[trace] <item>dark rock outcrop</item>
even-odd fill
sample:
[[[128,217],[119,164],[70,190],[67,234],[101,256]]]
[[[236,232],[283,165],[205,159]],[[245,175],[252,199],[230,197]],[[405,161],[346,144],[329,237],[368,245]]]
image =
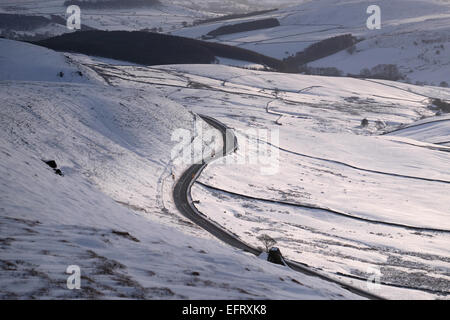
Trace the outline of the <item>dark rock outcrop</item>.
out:
[[[43,160],[43,162],[45,162],[48,166],[54,170],[55,174],[62,176],[64,176],[61,170],[59,169],[58,168],[57,164],[55,160]]]
[[[275,247],[273,247],[269,250],[267,260],[268,261],[272,263],[281,265],[286,266],[286,264],[279,248]]]

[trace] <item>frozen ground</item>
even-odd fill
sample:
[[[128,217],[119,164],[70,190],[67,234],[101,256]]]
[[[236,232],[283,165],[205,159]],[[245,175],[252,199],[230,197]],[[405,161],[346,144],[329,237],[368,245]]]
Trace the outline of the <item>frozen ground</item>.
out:
[[[450,82],[449,38],[450,32],[450,5],[449,1],[427,0],[383,0],[376,3],[381,9],[382,26],[380,30],[369,30],[366,25],[366,21],[369,16],[366,12],[369,5],[375,4],[364,0],[352,1],[328,0],[309,1],[260,16],[216,22],[177,30],[175,34],[198,38],[223,25],[249,21],[266,18],[276,18],[281,22],[279,27],[220,36],[212,40],[253,50],[266,55],[281,59],[302,51],[313,43],[338,35],[351,34],[363,40],[356,45],[355,51],[351,54],[345,50],[325,58],[309,63],[313,67],[336,67],[345,73],[358,74],[364,68],[371,68],[379,64],[396,64],[409,81],[438,85],[442,82]]]
[[[227,0],[223,1],[217,0],[199,0],[195,1],[189,0],[173,0],[172,3],[189,8],[196,10],[200,10],[213,12],[222,14],[233,13],[251,12],[257,10],[271,9],[285,7],[291,5],[297,4],[301,2],[307,2],[304,0],[280,0],[276,1],[270,0],[248,0],[244,1],[236,0]]]
[[[131,30],[129,31],[157,29],[154,31],[167,32],[178,29],[183,27],[183,23],[190,24],[195,20],[216,16],[217,15],[201,10],[193,10],[183,6],[176,5],[171,2],[162,1],[162,4],[153,7],[145,8],[115,9],[88,9],[82,8],[81,23],[90,27],[103,30]],[[43,16],[48,17],[55,15],[65,18],[67,8],[64,4],[65,0],[23,1],[13,1],[5,0],[0,2],[0,12]],[[42,34],[58,35],[69,31],[63,26],[54,24],[43,29],[34,31],[35,33]],[[26,34],[30,35],[33,33],[29,32]]]
[[[102,30],[138,30],[155,31],[199,39],[220,26],[268,18],[276,18],[281,23],[279,27],[225,35],[209,40],[252,50],[279,59],[283,59],[302,51],[309,46],[327,38],[350,33],[360,40],[353,51],[344,50],[332,55],[310,63],[309,67],[336,67],[345,74],[358,75],[365,68],[370,69],[380,64],[395,64],[407,82],[437,86],[450,84],[450,56],[448,52],[450,44],[450,5],[449,1],[431,0],[383,0],[376,3],[381,9],[381,30],[369,30],[365,24],[369,16],[366,11],[371,2],[364,0],[351,1],[331,0],[297,1],[279,1],[275,4],[281,9],[269,13],[243,18],[226,20],[197,25],[193,25],[194,21],[220,16],[220,14],[268,9],[275,5],[273,1],[219,1],[212,0],[198,1],[176,0],[178,1],[162,1],[161,5],[145,9],[98,10],[82,9],[82,24]],[[65,13],[64,0],[26,1],[13,1],[5,0],[0,3],[0,12],[18,13],[49,16],[53,14],[64,18]],[[17,33],[31,36],[33,32],[42,36],[58,35],[69,30],[64,30],[64,26],[53,24],[38,30]]]
[[[250,244],[258,246],[257,236],[265,232],[278,241],[278,245],[288,258],[298,261],[365,288],[365,281],[378,269],[382,286],[375,292],[388,298],[447,298],[449,291],[449,198],[447,193],[450,184],[448,147],[435,140],[448,139],[450,133],[448,116],[438,116],[428,97],[448,97],[448,89],[352,79],[291,75],[245,70],[222,66],[168,66],[158,67],[108,66],[84,60],[112,84],[120,87],[159,88],[172,100],[195,112],[210,115],[225,123],[238,133],[239,151],[224,162],[218,161],[207,168],[193,189],[193,197],[199,210]],[[279,130],[279,140],[270,140],[260,129]],[[256,148],[268,154],[252,164],[248,155],[256,154]],[[439,128],[423,136],[423,128],[438,124]],[[247,136],[258,142],[246,146]],[[363,128],[360,121],[367,118],[370,124]]]
[[[213,145],[194,133],[193,127],[196,116],[177,99],[171,100],[170,94],[177,92],[169,85],[180,82],[179,77],[163,69],[143,69],[143,74],[165,83],[144,86],[126,80],[122,86],[104,73],[97,74],[100,68],[125,73],[121,68],[115,69],[111,65],[97,66],[95,70],[80,64],[78,60],[90,65],[93,60],[63,54],[21,43],[0,39],[0,97],[2,105],[0,118],[0,299],[83,298],[172,299],[355,299],[359,297],[333,284],[297,273],[228,247],[185,219],[176,211],[171,197],[173,182],[188,165],[172,161],[172,132],[177,129],[187,129],[206,152],[221,148],[220,141]],[[69,291],[66,286],[68,265],[78,265],[81,269],[81,290]],[[57,175],[42,160],[55,159],[64,176]],[[141,67],[129,66],[132,72],[139,73]],[[202,129],[211,129],[201,122]],[[57,75],[63,69],[64,77]]]

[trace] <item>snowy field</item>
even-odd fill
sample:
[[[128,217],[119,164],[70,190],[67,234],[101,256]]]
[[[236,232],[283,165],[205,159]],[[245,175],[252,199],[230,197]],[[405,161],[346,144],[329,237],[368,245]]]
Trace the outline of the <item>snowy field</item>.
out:
[[[145,84],[111,77],[90,66],[95,60],[55,52],[26,44],[0,39],[0,142],[0,299],[84,298],[88,299],[360,299],[337,285],[272,264],[227,246],[182,217],[176,210],[172,198],[173,183],[189,165],[172,161],[172,132],[177,129],[191,130],[194,139],[209,153],[222,147],[220,142],[211,146],[193,131],[194,120],[200,120],[184,103],[173,85],[186,85],[184,79],[168,69],[152,69],[130,66],[122,68],[106,65],[101,67],[128,77],[127,70],[163,84]],[[66,268],[77,264],[81,269],[81,290],[69,291],[66,286]],[[64,176],[57,175],[41,160],[55,160]],[[224,68],[215,71],[225,74],[241,70]],[[199,102],[209,90],[197,90]],[[212,129],[202,122],[203,129]]]
[[[191,189],[195,205],[205,216],[254,247],[263,245],[257,238],[264,233],[274,238],[285,257],[337,279],[389,299],[448,299],[450,292],[450,116],[433,105],[432,99],[450,100],[450,89],[437,86],[442,82],[450,83],[449,36],[450,5],[447,0],[381,0],[382,28],[371,32],[366,27],[368,1],[316,0],[293,4],[288,0],[280,3],[281,10],[258,16],[190,26],[196,20],[236,12],[270,9],[270,0],[225,6],[223,2],[178,0],[144,10],[85,10],[82,23],[102,30],[156,30],[197,39],[222,25],[277,17],[281,27],[222,36],[210,40],[237,46],[282,59],[328,37],[349,33],[363,39],[352,54],[345,50],[309,64],[314,67],[336,67],[346,73],[358,74],[362,69],[389,63],[396,64],[409,81],[430,84],[423,86],[391,81],[297,75],[261,71],[262,65],[217,57],[217,65],[144,66],[102,58],[57,52],[27,44],[0,38],[0,298],[167,299],[355,299],[362,298],[334,284],[275,265],[225,245],[181,215],[174,204],[172,192],[177,179],[192,163],[181,162],[182,152],[174,154],[174,132],[181,129],[191,133],[191,145],[200,145],[204,154],[218,153],[224,145],[198,134],[199,128],[221,134],[199,118],[198,113],[210,116],[229,126],[237,136],[238,152],[209,165]],[[0,1],[0,12],[64,16],[63,0],[29,1]],[[68,265],[81,266],[83,291],[69,291],[66,286]],[[32,32],[58,34],[65,32],[59,24]],[[55,160],[63,176],[56,175],[42,160]],[[379,286],[368,286],[367,280],[377,276]]]
[[[90,27],[103,30],[127,30],[132,31],[157,28],[160,31],[167,32],[182,28],[184,23],[188,24],[192,24],[194,20],[207,18],[217,16],[204,10],[193,10],[186,7],[174,5],[169,1],[162,1],[162,4],[154,7],[144,8],[116,9],[99,10],[99,9],[82,9],[81,23]],[[65,17],[67,6],[64,6],[64,0],[24,1],[14,1],[4,0],[0,2],[0,12],[9,13],[15,13],[31,15],[40,15],[48,17],[54,15]],[[52,25],[42,30],[36,30],[35,33],[43,34],[47,33],[57,35],[68,31],[65,26],[57,25]]]
[[[280,1],[276,3],[279,10],[264,14],[194,25],[194,21],[217,17],[229,13],[271,9],[275,3],[271,1],[247,1],[243,4],[239,4],[235,1],[217,1],[213,0],[195,1],[179,0],[175,1],[162,1],[161,5],[145,9],[114,9],[102,10],[82,9],[82,24],[101,30],[139,30],[163,32],[186,37],[199,39],[221,26],[275,17],[280,23],[280,27],[224,35],[208,40],[240,47],[279,59],[283,59],[302,51],[310,45],[331,37],[347,34],[351,34],[360,40],[352,51],[343,50],[327,57],[311,62],[308,66],[317,68],[334,67],[346,74],[358,75],[364,69],[370,69],[381,64],[395,64],[408,83],[437,86],[449,84],[450,64],[450,5],[449,1],[431,0],[383,0],[376,3],[381,9],[381,30],[369,30],[365,24],[369,16],[366,11],[371,2],[364,0],[351,1],[331,0],[297,1]],[[64,0],[26,1],[13,1],[5,0],[0,3],[0,12],[50,16],[51,15],[65,16]],[[52,24],[37,30],[29,31],[17,31],[17,33],[30,36],[34,33],[43,36],[58,35],[68,31],[62,25]]]
[[[309,0],[276,0],[278,1],[270,0],[248,0],[244,1],[236,0],[229,0],[225,1],[215,0],[198,0],[194,1],[190,0],[162,0],[162,2],[168,2],[196,10],[200,10],[224,14],[229,14],[247,12],[252,12],[256,10],[261,10],[279,8],[285,7],[308,1]]]
[[[200,211],[248,243],[256,246],[261,245],[256,237],[265,232],[278,241],[277,245],[288,258],[303,263],[365,289],[365,280],[377,269],[381,275],[381,286],[376,293],[389,298],[447,298],[450,286],[448,243],[450,239],[449,210],[449,148],[439,142],[450,141],[449,116],[438,116],[428,97],[447,97],[450,91],[446,89],[352,79],[281,74],[210,65],[145,67],[127,66],[110,66],[87,59],[81,59],[117,87],[142,88],[158,87],[170,99],[197,113],[207,114],[220,120],[236,131],[240,148],[236,154],[207,167],[193,189],[193,199],[200,202],[196,205]],[[249,163],[249,155],[257,148],[268,148],[268,154],[279,155],[257,164]],[[260,129],[279,130],[279,141],[273,141],[262,135],[257,136]],[[246,146],[247,136],[258,142]],[[365,117],[370,122],[366,128],[360,125]],[[431,126],[436,130],[424,130]]]
[[[221,26],[267,18],[277,18],[280,23],[279,27],[220,36],[212,40],[248,49],[280,59],[287,57],[303,50],[312,44],[328,38],[349,33],[363,40],[357,44],[354,53],[350,53],[345,50],[311,63],[311,67],[336,67],[345,73],[358,74],[364,68],[371,68],[379,64],[396,64],[402,73],[413,83],[417,81],[438,86],[443,81],[450,83],[450,55],[448,51],[450,47],[450,3],[445,1],[431,0],[385,0],[375,2],[381,9],[381,30],[369,30],[366,26],[366,21],[370,15],[366,13],[368,6],[375,3],[366,0],[351,1],[329,0],[306,1],[307,2],[259,16],[211,23],[178,30],[175,34],[194,38],[198,38]]]

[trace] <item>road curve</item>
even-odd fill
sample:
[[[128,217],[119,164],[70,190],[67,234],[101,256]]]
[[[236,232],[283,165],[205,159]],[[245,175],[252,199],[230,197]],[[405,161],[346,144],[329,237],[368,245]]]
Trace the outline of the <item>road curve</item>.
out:
[[[222,241],[234,247],[258,256],[262,251],[245,243],[235,235],[228,231],[218,224],[209,219],[194,206],[191,196],[191,190],[192,186],[209,163],[221,157],[223,155],[219,154],[215,156],[204,160],[188,168],[182,175],[175,185],[173,192],[173,196],[175,204],[180,213],[187,218]],[[374,300],[380,300],[385,299],[376,295],[329,277],[326,275],[313,270],[298,262],[285,260],[287,265],[292,269],[307,275],[317,277],[323,280],[334,283],[351,292],[366,298]],[[223,135],[224,145],[223,156],[227,155],[232,153],[238,148],[237,139],[233,132],[227,126],[213,118],[203,115],[198,115],[207,123],[220,131]]]

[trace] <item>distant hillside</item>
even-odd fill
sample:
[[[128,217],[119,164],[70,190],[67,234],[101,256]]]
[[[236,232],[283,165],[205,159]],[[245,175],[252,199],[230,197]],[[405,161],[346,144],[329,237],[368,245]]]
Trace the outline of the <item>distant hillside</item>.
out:
[[[259,15],[261,15],[273,12],[279,10],[275,8],[275,9],[256,11],[251,12],[242,14],[231,14],[223,16],[212,18],[199,20],[195,20],[193,24],[198,25],[210,23],[221,21],[224,21],[234,19],[244,18],[251,17]]]
[[[35,16],[18,14],[14,14],[0,13],[0,29],[13,29],[23,31],[32,30],[41,27],[46,26],[52,22],[47,18],[42,16]]]
[[[283,63],[279,60],[262,55],[252,51],[231,46],[163,34],[134,31],[135,32],[119,31],[86,31],[66,34],[56,37],[35,42],[35,44],[59,51],[74,52],[132,62],[147,65],[186,64],[207,64],[216,62],[216,57],[220,57],[251,62],[264,65],[277,70],[282,70]]]
[[[119,0],[68,0],[64,2],[65,6],[73,5],[77,5],[81,8],[90,9],[112,9],[117,8],[122,9],[127,8],[140,7],[153,6],[161,3],[157,0],[125,0],[127,1]]]
[[[173,34],[194,38],[208,40],[212,42],[218,41],[250,50],[278,59],[284,59],[292,72],[304,72],[316,74],[338,74],[365,77],[370,73],[370,77],[396,78],[402,81],[423,85],[446,86],[450,81],[450,0],[378,0],[373,2],[382,9],[381,29],[370,30],[365,24],[370,16],[366,12],[370,2],[363,0],[342,1],[336,0],[325,0],[303,1],[297,0],[295,6],[260,15],[240,21],[232,20],[222,20],[206,25],[195,25],[175,30]],[[239,22],[261,19],[276,18],[282,26],[269,29],[256,30],[238,34],[226,34],[220,36],[220,40],[205,35],[212,30]],[[350,33],[359,41],[353,44],[350,39],[340,38],[320,43],[321,41]],[[264,6],[256,5],[257,10],[263,10]],[[277,6],[282,6],[281,1],[277,1]],[[308,69],[301,68],[307,64]]]
[[[36,15],[24,14],[0,13],[0,36],[9,39],[24,41],[38,41],[44,39],[67,32],[68,30],[66,26],[66,19],[57,15]],[[81,27],[82,31],[93,30],[91,27],[82,24]]]

